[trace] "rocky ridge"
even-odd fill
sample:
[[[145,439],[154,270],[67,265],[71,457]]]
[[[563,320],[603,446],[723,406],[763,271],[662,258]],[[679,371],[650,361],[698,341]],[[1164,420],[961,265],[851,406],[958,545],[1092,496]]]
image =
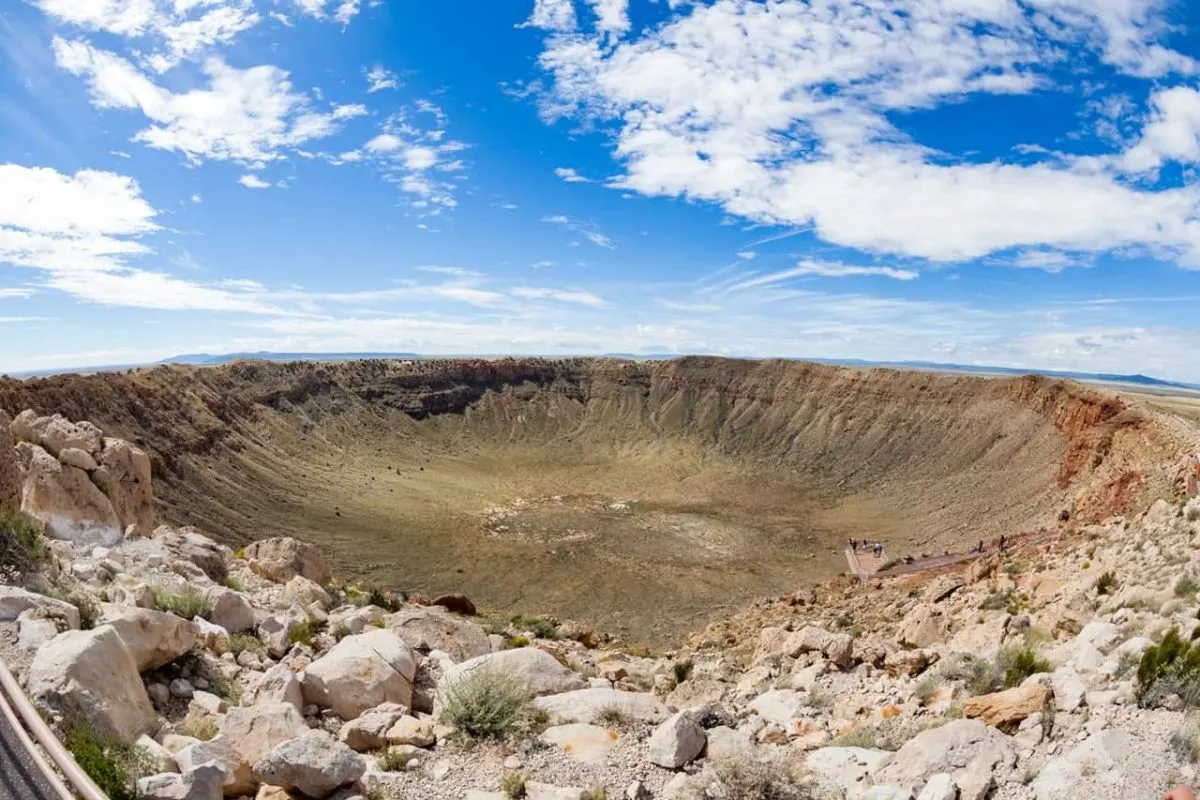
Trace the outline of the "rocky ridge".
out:
[[[46,527],[49,556],[41,568],[0,587],[0,649],[38,705],[63,729],[81,729],[141,752],[139,789],[147,800],[254,798],[546,798],[878,798],[1044,800],[1073,797],[1150,798],[1176,780],[1194,780],[1200,746],[1188,710],[1199,698],[1183,683],[1144,686],[1137,672],[1144,653],[1175,630],[1186,643],[1198,631],[1200,503],[1158,501],[1143,513],[1063,531],[954,570],[858,584],[844,579],[760,604],[693,637],[684,648],[658,654],[615,649],[592,630],[551,619],[486,620],[447,610],[474,611],[464,597],[420,601],[336,583],[322,551],[297,539],[272,537],[237,552],[195,529],[153,525],[151,487],[137,469],[139,449],[86,424],[22,413],[12,422],[12,466],[0,455],[0,476],[12,474],[23,509]],[[457,713],[482,695],[492,701],[518,697],[521,706],[498,738],[484,737],[479,715]]]

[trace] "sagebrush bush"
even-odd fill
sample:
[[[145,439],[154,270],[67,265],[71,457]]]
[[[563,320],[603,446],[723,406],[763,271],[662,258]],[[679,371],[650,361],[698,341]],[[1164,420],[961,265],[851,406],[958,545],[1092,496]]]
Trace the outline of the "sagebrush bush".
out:
[[[288,638],[290,643],[311,646],[315,636],[316,630],[314,624],[310,621],[291,623],[288,628]]]
[[[81,768],[111,800],[137,800],[136,782],[145,770],[141,765],[141,760],[132,747],[106,741],[95,733],[85,722],[76,721],[66,727],[65,745]]]
[[[777,762],[747,754],[715,759],[688,786],[683,796],[687,800],[707,800],[712,797],[724,800],[808,800],[814,795],[803,774],[787,761]]]
[[[168,612],[189,620],[193,619],[198,616],[207,617],[210,611],[208,602],[204,594],[194,587],[189,586],[179,592],[175,592],[165,587],[157,586],[152,588],[155,609]]]
[[[230,636],[230,650],[235,657],[246,651],[257,653],[265,652],[265,647],[260,639],[256,636],[252,634],[242,633],[235,633]]]
[[[12,579],[35,570],[46,558],[46,545],[41,526],[37,521],[25,514],[18,512],[0,512],[0,578]]]
[[[1003,677],[1003,688],[1007,689],[1017,687],[1027,678],[1035,674],[1049,672],[1053,669],[1046,660],[1038,658],[1036,654],[1031,648],[1025,647],[1005,648],[998,654],[996,664]]]
[[[674,676],[677,684],[686,681],[691,675],[694,668],[694,659],[688,658],[675,662],[673,665]]]
[[[937,693],[940,687],[940,680],[935,674],[926,674],[917,683],[914,690],[914,696],[922,706],[927,706]]]
[[[500,672],[483,667],[472,671],[455,681],[441,693],[442,719],[473,738],[501,738],[518,727],[529,698],[527,686],[520,680]]]
[[[1142,708],[1156,707],[1166,697],[1173,694],[1178,695],[1189,708],[1200,704],[1200,643],[1194,643],[1183,640],[1176,628],[1171,628],[1161,642],[1145,650],[1138,665],[1136,698]]]
[[[1174,593],[1177,598],[1187,598],[1194,597],[1200,589],[1200,584],[1193,575],[1189,573],[1185,573],[1179,577],[1174,586]]]
[[[511,622],[518,631],[528,631],[533,633],[536,638],[552,640],[558,640],[561,636],[557,626],[547,620],[526,615],[517,615],[512,618]]]
[[[1200,723],[1193,717],[1171,735],[1169,743],[1173,752],[1185,763],[1194,764],[1200,761]]]
[[[376,758],[377,767],[380,771],[387,772],[397,772],[404,771],[413,757],[409,752],[399,749],[388,749],[381,752]]]
[[[1031,675],[1051,671],[1051,665],[1043,659],[1038,658],[1034,650],[1027,646],[1013,646],[1002,649],[992,661],[964,654],[947,662],[940,671],[945,679],[962,681],[969,694],[977,696],[1017,686]]]
[[[530,777],[529,773],[517,770],[503,773],[500,780],[500,790],[504,795],[512,800],[518,800],[525,797],[526,793],[526,785]]]
[[[1097,595],[1110,595],[1118,586],[1117,579],[1112,571],[1107,571],[1100,576],[1094,585]]]

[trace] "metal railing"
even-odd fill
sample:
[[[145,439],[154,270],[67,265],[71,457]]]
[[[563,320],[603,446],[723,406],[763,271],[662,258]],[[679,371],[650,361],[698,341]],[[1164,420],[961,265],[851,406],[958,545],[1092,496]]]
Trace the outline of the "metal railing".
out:
[[[53,733],[21,689],[5,662],[0,658],[0,714],[5,718],[38,769],[55,792],[63,800],[110,800],[107,796],[80,767],[73,757]],[[74,792],[67,788],[30,737],[31,733],[73,788]]]

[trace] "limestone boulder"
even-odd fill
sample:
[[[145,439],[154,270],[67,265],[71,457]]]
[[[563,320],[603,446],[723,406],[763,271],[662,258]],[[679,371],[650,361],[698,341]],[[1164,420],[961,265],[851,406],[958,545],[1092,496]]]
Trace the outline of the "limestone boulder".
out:
[[[1124,769],[1129,760],[1132,741],[1130,735],[1125,731],[1109,729],[1097,732],[1063,755],[1048,762],[1033,781],[1031,787],[1037,800],[1068,800],[1084,796],[1084,782],[1101,783],[1114,787],[1122,787],[1126,780]]]
[[[241,758],[236,771],[253,780],[253,765],[277,746],[307,734],[309,729],[301,713],[289,703],[265,703],[250,707],[232,708],[227,714],[221,729],[221,735]]]
[[[385,738],[390,745],[408,745],[418,747],[428,747],[436,741],[432,723],[429,718],[421,719],[406,715],[399,718],[385,734]]]
[[[557,694],[587,688],[587,683],[584,678],[561,664],[547,652],[531,647],[524,647],[480,656],[454,666],[445,672],[438,685],[439,695],[452,690],[455,684],[477,670],[488,670],[511,676],[527,687],[531,697]]]
[[[805,759],[805,767],[816,779],[820,787],[831,793],[848,793],[866,785],[870,776],[892,756],[886,751],[853,747],[823,747],[809,752]]]
[[[229,651],[231,642],[229,632],[224,628],[208,621],[201,617],[197,617],[192,621],[195,625],[197,634],[197,642],[203,647],[219,655]]]
[[[109,498],[91,479],[88,473],[77,467],[65,465],[40,446],[32,445],[23,487],[21,510],[44,523],[46,535],[52,538],[66,540],[82,545],[114,545],[122,539],[123,531],[119,518]]]
[[[1021,721],[1033,714],[1045,711],[1050,695],[1050,690],[1047,686],[1035,683],[1025,686],[1021,686],[999,692],[966,699],[962,706],[963,713],[968,718],[981,720],[990,726],[1000,726]]]
[[[0,585],[0,621],[10,622],[18,619],[24,612],[33,612],[36,616],[48,619],[62,619],[70,629],[78,629],[80,625],[80,615],[77,607],[65,601],[39,594],[14,586]]]
[[[228,577],[228,565],[233,553],[228,548],[218,544],[191,527],[176,529],[160,526],[153,531],[153,539],[163,546],[170,556],[195,565],[212,581],[218,584],[224,584]],[[232,631],[235,630],[214,617],[213,621]]]
[[[12,422],[10,427],[12,435],[15,439],[39,445],[56,458],[65,448],[79,448],[92,456],[99,455],[102,436],[102,431],[94,425],[85,421],[74,423],[59,414],[48,416],[40,416],[31,410],[24,410]]]
[[[901,646],[909,648],[925,648],[943,640],[946,632],[946,625],[942,613],[929,604],[921,604],[908,613],[902,622],[898,632],[898,640]]]
[[[341,719],[350,720],[386,701],[411,707],[413,682],[415,675],[415,658],[409,646],[391,630],[375,629],[364,633],[345,637],[326,654],[307,667],[301,686],[304,702],[332,709]]]
[[[245,595],[222,586],[213,586],[206,591],[206,599],[210,609],[209,614],[210,621],[232,633],[240,633],[249,630],[255,626],[255,610],[253,604]]]
[[[922,786],[931,778],[940,773],[949,773],[956,776],[978,759],[992,765],[1003,763],[1010,765],[1015,762],[1015,750],[1010,738],[976,719],[954,720],[943,726],[922,732],[905,744],[890,758],[878,766],[873,775],[876,783],[912,787]]]
[[[917,796],[917,800],[955,800],[958,796],[958,787],[952,776],[946,773],[940,773],[930,778]]]
[[[85,719],[97,734],[128,744],[144,733],[152,733],[156,726],[155,713],[138,672],[137,663],[115,629],[107,624],[92,630],[64,632],[43,646],[36,654],[29,668],[26,691],[39,706],[65,717]]]
[[[947,598],[964,585],[964,577],[960,574],[944,574],[933,579],[924,591],[922,598],[922,603],[937,603]]]
[[[95,459],[92,455],[81,449],[77,448],[66,448],[58,454],[59,461],[65,465],[76,467],[90,473],[99,467]]]
[[[383,748],[387,745],[387,733],[409,710],[399,703],[384,703],[365,712],[358,717],[345,723],[339,732],[339,740],[355,751],[361,752]]]
[[[768,722],[787,727],[791,721],[803,716],[808,705],[806,694],[791,690],[770,690],[754,698],[749,705],[760,717]]]
[[[296,575],[285,584],[282,595],[283,599],[290,601],[302,607],[307,608],[314,604],[319,605],[323,610],[328,610],[332,602],[328,593],[317,583],[301,575]]]
[[[819,652],[840,668],[849,667],[853,662],[853,639],[849,634],[839,633],[832,633],[816,626],[808,626],[789,635],[784,648],[786,655],[794,657],[811,652]]]
[[[243,705],[252,706],[261,704],[288,703],[298,710],[303,710],[304,701],[300,683],[295,672],[287,664],[274,664],[248,690],[243,698]]]
[[[101,621],[115,630],[134,659],[139,672],[158,668],[172,661],[192,649],[197,639],[197,627],[194,623],[167,612],[134,607],[103,604]]]
[[[938,660],[938,655],[935,651],[927,650],[890,651],[884,659],[884,669],[890,677],[914,677],[924,672],[927,668]]]
[[[1086,701],[1086,690],[1080,676],[1071,665],[1064,665],[1055,670],[1051,676],[1051,683],[1056,711],[1072,712],[1084,705]]]
[[[386,618],[386,626],[395,631],[413,648],[420,651],[440,650],[448,654],[456,663],[487,654],[491,651],[487,635],[481,627],[467,620],[455,616],[441,608],[413,606],[404,608]]]
[[[589,688],[534,698],[532,702],[534,708],[546,712],[553,724],[574,723],[593,723],[607,712],[614,711],[624,717],[640,721],[657,723],[665,719],[670,713],[665,705],[651,694],[622,691],[610,688]]]
[[[705,733],[698,723],[694,714],[686,710],[674,714],[658,726],[651,735],[647,747],[647,758],[653,764],[670,769],[676,769],[690,763],[703,752],[706,741]]]
[[[328,585],[332,577],[330,567],[323,553],[315,546],[290,537],[277,537],[254,542],[245,548],[245,557],[251,570],[262,577],[277,583],[286,583],[296,576],[300,575],[322,586]]]
[[[150,536],[154,529],[151,461],[144,451],[122,439],[106,439],[98,459],[100,467],[106,471],[107,492],[124,529],[138,536]]]
[[[362,757],[324,731],[313,730],[303,736],[278,745],[254,765],[254,772],[262,782],[287,789],[294,789],[312,798],[323,798],[340,787],[357,781],[366,770],[366,763]]]
[[[206,764],[215,764],[223,772],[222,788],[224,796],[235,797],[252,793],[259,782],[243,757],[224,735],[219,735],[208,741],[200,741],[185,747],[176,752],[175,757],[182,772],[187,772]]]
[[[224,773],[220,766],[214,763],[208,763],[197,766],[183,774],[173,773],[165,773],[142,778],[137,781],[137,796],[145,800],[221,800],[224,796],[223,789]]]

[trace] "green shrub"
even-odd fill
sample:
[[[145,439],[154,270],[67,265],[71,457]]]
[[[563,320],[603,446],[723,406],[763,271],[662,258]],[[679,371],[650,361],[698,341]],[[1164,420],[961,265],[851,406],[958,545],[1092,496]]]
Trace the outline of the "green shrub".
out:
[[[85,723],[76,723],[69,726],[65,738],[65,745],[81,768],[111,800],[137,800],[136,781],[140,775],[132,768],[138,763],[131,747],[108,742],[100,738]]]
[[[602,709],[597,715],[596,719],[605,725],[613,727],[620,727],[629,723],[630,717],[619,706],[611,705]]]
[[[1200,725],[1197,720],[1193,718],[1188,721],[1181,727],[1173,733],[1169,741],[1171,748],[1182,762],[1194,764],[1200,761]]]
[[[1187,598],[1194,597],[1200,589],[1200,584],[1193,575],[1189,573],[1185,573],[1179,577],[1174,586],[1174,593],[1177,598]]]
[[[1167,695],[1176,694],[1190,707],[1200,704],[1200,644],[1183,641],[1175,627],[1167,632],[1160,644],[1147,648],[1142,655],[1137,671],[1137,686],[1136,695],[1139,705],[1145,708],[1157,706]]]
[[[918,682],[914,690],[914,696],[922,706],[928,705],[937,693],[940,687],[940,681],[936,675],[932,674],[925,674]]]
[[[349,635],[350,635],[350,631],[347,625],[343,622],[339,622],[332,628],[331,633],[335,640],[335,641],[339,641]]]
[[[991,592],[981,603],[979,608],[986,611],[1007,609],[1012,595],[1012,591],[1005,591],[1001,592]]]
[[[536,638],[552,640],[558,640],[560,636],[557,626],[545,619],[524,615],[517,615],[512,618],[512,623],[518,631],[528,631],[533,633]]]
[[[1038,658],[1035,652],[1026,646],[1018,648],[1005,648],[998,654],[996,663],[998,670],[1003,676],[1003,688],[1013,688],[1019,685],[1027,678],[1035,674],[1049,672],[1053,669],[1046,660]]]
[[[507,638],[505,641],[506,647],[510,649],[516,649],[526,647],[530,644],[529,638],[524,635],[516,635]]]
[[[945,724],[948,720],[938,717],[927,717],[918,719],[904,719],[896,718],[884,720],[877,724],[865,724],[843,734],[833,741],[836,746],[849,747],[860,747],[868,749],[897,750],[910,740],[922,732]]]
[[[193,587],[189,586],[182,591],[177,593],[160,586],[152,587],[155,609],[168,612],[189,620],[193,619],[198,616],[207,617],[210,609],[206,598],[200,591]]]
[[[527,772],[521,771],[507,771],[501,776],[500,783],[500,789],[502,793],[513,800],[518,800],[525,797],[526,793],[526,785],[531,776]]]
[[[413,755],[406,751],[399,749],[388,749],[381,752],[376,758],[376,762],[379,770],[386,772],[400,772],[405,770],[408,764],[412,760]]]
[[[1095,583],[1094,587],[1098,595],[1109,595],[1118,587],[1118,583],[1112,571],[1105,571]]]
[[[579,800],[607,800],[607,792],[605,787],[601,786],[593,786],[582,793]]]
[[[36,570],[46,557],[46,545],[41,526],[35,519],[19,512],[2,512],[0,516],[0,578],[12,579]]]
[[[204,741],[209,741],[219,734],[219,729],[217,725],[211,718],[205,717],[190,717],[184,721],[181,731],[182,734]]]
[[[100,617],[100,609],[96,602],[88,595],[81,593],[72,593],[65,600],[75,606],[79,613],[80,619],[80,628],[84,630],[90,630],[94,628]]]
[[[235,657],[246,651],[250,651],[256,653],[261,653],[265,651],[265,647],[259,638],[253,634],[241,633],[237,633],[230,636],[230,650]]]
[[[805,776],[794,763],[785,760],[776,762],[748,754],[739,754],[713,759],[708,768],[701,773],[698,780],[683,797],[687,800],[706,800],[710,798],[724,798],[728,800],[808,800],[816,795],[810,789]]]
[[[291,623],[288,628],[288,638],[290,643],[311,646],[313,642],[316,631],[314,624],[310,621]]]
[[[500,738],[518,727],[529,697],[527,688],[521,680],[483,666],[463,676],[442,692],[442,719],[473,738]]]
[[[244,586],[240,580],[236,577],[231,575],[226,578],[225,586],[233,591],[242,592],[244,591]]]
[[[673,665],[674,676],[677,684],[682,683],[690,678],[694,668],[694,659],[688,658],[675,662]]]

